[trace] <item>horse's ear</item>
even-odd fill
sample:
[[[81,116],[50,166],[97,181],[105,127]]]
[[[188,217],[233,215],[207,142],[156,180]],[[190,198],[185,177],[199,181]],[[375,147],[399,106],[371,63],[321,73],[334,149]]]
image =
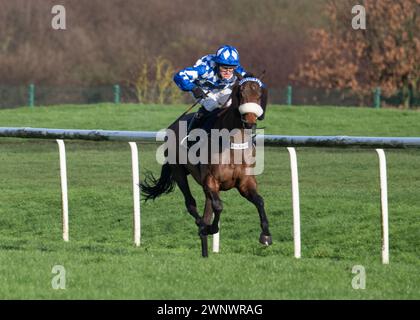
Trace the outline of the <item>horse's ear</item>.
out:
[[[249,72],[247,72],[244,77],[245,78],[249,78],[247,77],[254,78],[255,78],[255,75],[253,73]]]
[[[265,68],[261,73],[259,77],[258,78],[258,79],[263,80],[264,76],[265,77],[266,72]]]
[[[261,102],[261,106],[263,110],[263,114],[257,119],[260,120],[264,120],[265,115],[266,111],[266,108],[268,100],[268,91],[265,85],[264,87],[263,85],[262,89]]]

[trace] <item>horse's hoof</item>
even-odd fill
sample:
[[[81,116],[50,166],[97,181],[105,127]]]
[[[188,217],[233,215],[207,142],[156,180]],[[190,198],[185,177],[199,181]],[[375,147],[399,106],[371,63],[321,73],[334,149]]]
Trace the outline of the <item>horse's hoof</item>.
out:
[[[212,226],[209,226],[208,230],[208,234],[212,235],[217,233],[219,232],[219,228],[216,224],[216,226],[210,225]]]
[[[265,235],[261,233],[259,240],[260,243],[266,246],[268,246],[272,244],[272,239],[271,235]]]

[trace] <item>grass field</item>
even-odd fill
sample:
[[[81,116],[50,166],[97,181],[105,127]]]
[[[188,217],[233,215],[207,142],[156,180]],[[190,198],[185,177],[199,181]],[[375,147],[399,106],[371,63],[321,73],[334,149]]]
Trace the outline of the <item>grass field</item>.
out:
[[[345,149],[297,148],[301,198],[302,260],[293,259],[291,190],[288,154],[285,148],[265,148],[265,172],[258,178],[260,193],[264,197],[274,243],[271,247],[262,248],[257,241],[260,232],[258,215],[254,207],[233,190],[223,193],[224,208],[221,219],[221,252],[201,259],[197,231],[193,220],[185,210],[180,190],[151,202],[142,203],[142,246],[135,249],[132,244],[132,204],[130,148],[126,143],[66,141],[70,216],[70,243],[61,241],[61,202],[58,151],[56,141],[0,138],[0,299],[420,299],[420,150],[387,150],[390,236],[390,265],[381,265],[380,199],[378,162],[375,150]],[[302,135],[420,136],[420,113],[415,111],[381,110],[354,108],[270,106],[265,120],[261,124],[269,134]],[[160,130],[185,110],[186,106],[153,106],[100,104],[85,106],[57,106],[0,110],[0,126],[119,130]],[[141,173],[147,168],[156,173],[160,170],[155,160],[156,144],[139,145]],[[53,265],[63,265],[66,271],[66,290],[54,290],[51,285]],[[366,271],[366,290],[352,289],[352,267],[363,264]],[[204,205],[203,196],[199,186],[189,181],[201,209]]]

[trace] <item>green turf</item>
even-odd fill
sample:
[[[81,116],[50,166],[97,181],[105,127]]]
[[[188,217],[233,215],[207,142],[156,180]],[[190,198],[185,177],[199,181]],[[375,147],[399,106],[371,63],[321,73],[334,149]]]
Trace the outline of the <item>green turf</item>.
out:
[[[260,124],[265,127],[266,133],[286,135],[333,135],[390,136],[419,136],[420,111],[404,111],[393,109],[385,109],[338,107],[301,107],[269,106],[267,112],[266,119]],[[171,106],[149,105],[144,106],[132,104],[117,105],[109,104],[99,104],[95,105],[66,105],[58,106],[11,109],[0,110],[0,125],[10,127],[19,126],[74,129],[134,130],[158,130],[164,128],[189,107],[184,105]]]
[[[61,204],[58,151],[56,141],[1,138],[0,143],[0,299],[244,299],[420,299],[420,221],[419,217],[420,201],[420,152],[415,150],[387,151],[390,225],[390,265],[381,265],[380,197],[377,156],[374,150],[298,148],[302,227],[302,260],[293,259],[292,215],[289,159],[285,148],[265,148],[265,172],[258,178],[260,193],[264,197],[274,243],[270,248],[263,248],[258,244],[259,222],[256,210],[234,190],[223,193],[224,209],[221,220],[221,252],[201,259],[197,231],[192,218],[185,211],[180,190],[151,202],[142,203],[142,246],[135,249],[132,244],[132,202],[130,149],[127,143],[66,141],[68,176],[70,220],[70,243],[61,241]],[[293,107],[271,106],[263,125],[270,134],[309,135],[419,136],[420,112],[350,108]],[[103,105],[23,108],[0,111],[0,126],[127,130],[157,130],[164,127],[185,110],[186,106]],[[142,174],[146,168],[158,173],[159,167],[155,160],[156,144],[139,145]],[[53,265],[63,265],[66,270],[66,290],[54,290],[51,285]],[[354,265],[363,265],[366,270],[366,290],[356,290],[351,287]],[[192,189],[200,208],[204,207],[201,189],[190,180]]]

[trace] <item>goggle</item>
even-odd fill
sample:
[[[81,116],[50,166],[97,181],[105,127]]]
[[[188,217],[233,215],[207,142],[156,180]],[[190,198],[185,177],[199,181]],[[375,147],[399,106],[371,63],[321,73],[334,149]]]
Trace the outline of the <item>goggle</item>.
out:
[[[236,66],[230,66],[224,65],[220,65],[219,67],[221,71],[231,71],[231,72],[235,70],[236,68]]]

